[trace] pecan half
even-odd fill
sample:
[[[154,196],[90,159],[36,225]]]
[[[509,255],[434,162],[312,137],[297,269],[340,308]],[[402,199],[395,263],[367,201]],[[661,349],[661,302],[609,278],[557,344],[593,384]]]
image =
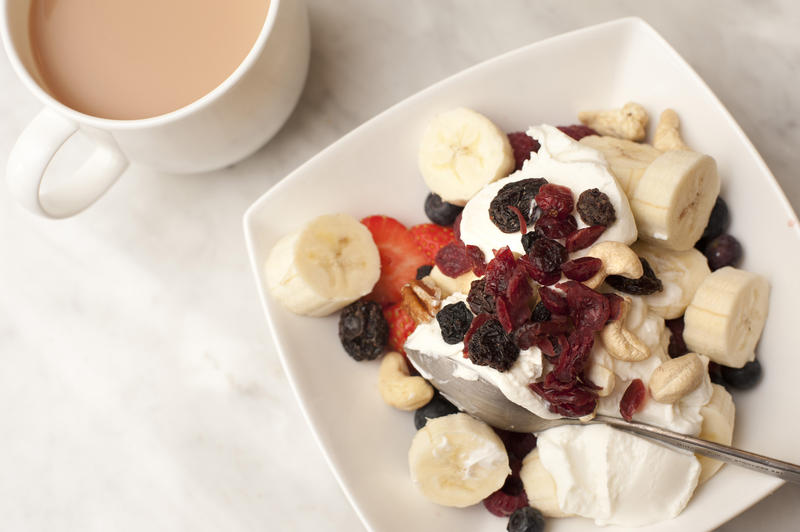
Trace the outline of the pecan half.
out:
[[[430,278],[425,278],[421,280],[414,280],[402,287],[401,291],[402,305],[412,318],[416,324],[427,323],[437,313],[441,306],[441,291]]]

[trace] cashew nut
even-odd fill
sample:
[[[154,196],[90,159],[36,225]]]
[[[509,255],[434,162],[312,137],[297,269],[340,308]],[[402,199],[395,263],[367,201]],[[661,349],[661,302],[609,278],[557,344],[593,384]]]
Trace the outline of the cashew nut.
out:
[[[656,368],[650,376],[649,385],[650,393],[655,400],[662,403],[671,404],[695,390],[702,382],[705,372],[704,364],[696,353],[689,353],[666,361]]]
[[[624,323],[631,306],[631,299],[627,297],[623,297],[620,307],[620,314],[618,319],[609,323],[601,330],[600,335],[604,345],[609,354],[616,359],[631,362],[635,362],[647,359],[651,354],[649,348],[633,333],[625,328]]]
[[[602,265],[599,271],[592,277],[583,283],[588,287],[594,289],[601,285],[608,275],[621,275],[628,278],[637,279],[644,274],[640,259],[630,247],[620,242],[606,241],[594,245],[587,251],[587,256],[598,258],[602,261]]]
[[[680,123],[677,113],[671,109],[666,109],[661,113],[659,121],[654,134],[653,146],[657,149],[662,151],[683,150],[691,150],[684,142],[681,137],[679,129]]]
[[[430,274],[426,279],[430,278],[441,289],[442,295],[445,298],[457,292],[465,294],[469,292],[471,283],[478,278],[472,271],[467,272],[455,278],[448,277],[435,265]]]
[[[649,119],[647,111],[639,104],[630,101],[620,109],[596,111],[581,111],[578,115],[579,120],[585,125],[589,126],[600,134],[635,141],[643,141],[646,135],[646,127]]]
[[[389,352],[384,357],[379,368],[378,388],[382,398],[389,405],[404,411],[413,411],[427,404],[433,396],[434,392],[432,386],[420,376],[409,377],[409,369],[404,357],[399,352]]]

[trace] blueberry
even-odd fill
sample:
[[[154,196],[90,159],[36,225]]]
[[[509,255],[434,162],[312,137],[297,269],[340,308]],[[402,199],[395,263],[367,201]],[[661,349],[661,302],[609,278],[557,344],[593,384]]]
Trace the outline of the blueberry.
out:
[[[726,384],[722,376],[722,366],[714,362],[709,362],[708,369],[710,379],[712,383],[720,385],[725,386]]]
[[[441,417],[459,412],[459,409],[442,396],[437,391],[432,399],[424,406],[416,410],[414,417],[414,423],[417,430],[423,428],[429,419]]]
[[[444,202],[440,196],[434,193],[430,193],[426,198],[424,208],[427,217],[434,223],[443,226],[450,226],[454,224],[456,218],[462,211],[463,207]]]
[[[433,266],[431,265],[423,265],[418,268],[416,274],[416,280],[420,280],[427,276],[432,272]]]
[[[760,380],[762,373],[762,369],[758,359],[745,364],[743,368],[733,368],[725,366],[721,366],[721,377],[730,387],[741,390],[753,388]]]
[[[701,238],[707,242],[724,233],[727,228],[729,221],[729,211],[726,202],[720,197],[718,197],[710,215],[708,223],[703,233]]]
[[[545,528],[545,519],[540,511],[530,506],[526,506],[515,511],[510,516],[507,528],[507,532],[543,532]]]
[[[736,238],[729,234],[723,234],[714,238],[705,246],[704,253],[707,259],[710,269],[714,271],[725,266],[735,266],[741,259],[743,251],[741,245]]]

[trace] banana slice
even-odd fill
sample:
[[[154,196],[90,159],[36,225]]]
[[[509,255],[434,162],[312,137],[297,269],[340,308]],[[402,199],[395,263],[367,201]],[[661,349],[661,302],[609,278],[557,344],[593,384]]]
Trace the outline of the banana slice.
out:
[[[697,289],[702,282],[711,272],[708,266],[707,260],[703,254],[694,248],[683,251],[674,251],[648,243],[640,241],[630,246],[636,254],[646,259],[663,285],[662,291],[643,297],[647,305],[653,312],[666,319],[673,319],[681,316],[690,303]]]
[[[420,147],[418,162],[420,170],[427,186],[446,201],[458,205],[464,205],[485,185],[509,174],[515,167],[513,154],[507,135],[483,115],[466,108],[458,108],[437,115],[428,126],[423,135]]]
[[[712,396],[708,403],[700,410],[703,420],[701,431],[699,437],[706,440],[731,446],[733,434],[735,415],[735,406],[731,396],[722,385],[712,384]],[[698,483],[703,483],[715,474],[725,463],[700,455],[695,455],[701,464],[701,471]]]
[[[539,456],[539,450],[535,448],[523,459],[523,464],[519,474],[531,507],[537,508],[545,517],[566,517],[570,515],[562,511],[559,505],[555,482],[552,476],[544,467]]]
[[[720,188],[720,182],[714,158],[691,151],[671,151],[663,153],[650,146],[608,137],[588,136],[579,141],[602,152],[627,195],[636,221],[640,237],[672,250],[689,250],[701,236],[706,225]]]
[[[346,214],[332,214],[321,216],[313,220],[298,232],[283,237],[273,247],[264,266],[268,288],[273,298],[287,309],[297,314],[311,316],[325,316],[349,304],[370,292],[380,276],[380,257],[376,246],[368,229],[354,218]]]
[[[441,290],[443,299],[455,293],[459,293],[468,294],[473,281],[479,278],[471,271],[454,278],[447,276],[435,265],[429,274],[431,278]]]
[[[412,441],[408,457],[412,481],[425,496],[437,504],[454,507],[465,507],[476,504],[501,487],[511,472],[503,443],[494,431],[486,424],[464,413],[458,413],[429,420],[425,427],[419,430]]]
[[[770,287],[768,281],[760,275],[730,267],[724,267],[708,275],[698,288],[685,314],[684,339],[689,350],[707,355],[713,361],[723,365],[739,368],[743,367],[745,363],[754,359],[754,350],[764,327],[768,309]]]

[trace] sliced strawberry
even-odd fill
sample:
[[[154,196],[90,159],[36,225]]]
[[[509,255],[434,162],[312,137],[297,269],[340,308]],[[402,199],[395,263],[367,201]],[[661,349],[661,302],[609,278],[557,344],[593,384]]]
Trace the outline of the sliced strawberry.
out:
[[[424,253],[431,263],[433,262],[437,252],[445,245],[455,240],[453,229],[449,227],[445,227],[429,223],[414,226],[409,230],[423,253]]]
[[[381,274],[379,279],[368,298],[383,304],[395,303],[401,301],[400,292],[401,287],[415,278],[417,268],[429,262],[427,258],[420,249],[411,233],[403,224],[392,218],[380,215],[366,217],[361,221],[370,231],[379,251],[381,264]]]
[[[401,304],[394,304],[383,309],[383,314],[389,325],[389,337],[388,344],[390,349],[404,354],[403,346],[407,338],[414,330],[416,325],[411,317]]]

